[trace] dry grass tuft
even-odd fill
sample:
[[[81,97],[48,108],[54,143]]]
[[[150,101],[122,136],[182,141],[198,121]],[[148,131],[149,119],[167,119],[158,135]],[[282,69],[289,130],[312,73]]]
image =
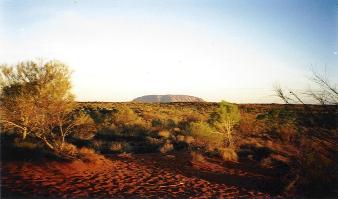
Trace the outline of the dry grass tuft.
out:
[[[169,138],[170,136],[170,132],[166,130],[161,130],[163,131],[159,131],[158,134],[159,136],[165,138]]]
[[[80,159],[84,162],[97,162],[102,160],[103,158],[104,160],[104,156],[97,154],[94,150],[87,148],[83,147],[83,148],[78,149],[78,153],[80,157]]]
[[[184,142],[188,143],[186,144],[192,144],[190,143],[194,142],[194,138],[191,136],[184,136]]]
[[[224,148],[220,150],[220,156],[221,156],[223,160],[228,161],[238,161],[238,157],[237,154],[234,149],[230,148]]]
[[[176,138],[176,140],[180,142],[184,142],[185,140],[185,136],[183,135],[177,135]]]
[[[118,142],[115,142],[111,144],[110,149],[111,151],[116,152],[122,151],[124,147],[122,143]]]
[[[168,142],[166,143],[160,148],[160,152],[162,153],[166,153],[173,150],[174,149],[173,144],[172,144]]]
[[[192,161],[195,162],[205,162],[205,159],[203,155],[197,152],[191,152]]]

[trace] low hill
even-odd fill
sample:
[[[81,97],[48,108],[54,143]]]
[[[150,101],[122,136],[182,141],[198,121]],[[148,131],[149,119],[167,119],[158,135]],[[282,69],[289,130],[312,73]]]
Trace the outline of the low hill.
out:
[[[161,103],[178,102],[204,102],[204,100],[200,98],[192,96],[186,95],[144,95],[146,96],[139,97],[134,99],[133,102],[150,103]]]

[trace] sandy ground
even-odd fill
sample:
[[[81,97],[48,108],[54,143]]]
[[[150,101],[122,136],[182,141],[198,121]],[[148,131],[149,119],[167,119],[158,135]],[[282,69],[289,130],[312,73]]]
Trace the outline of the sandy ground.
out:
[[[142,155],[122,156],[113,155],[105,158],[102,156],[94,162],[89,162],[75,161],[71,163],[52,162],[44,163],[14,162],[1,162],[1,190],[2,194],[1,198],[273,198],[282,198],[276,194],[276,187],[278,187],[278,178],[273,170],[263,169],[250,163],[241,163],[225,162],[214,159],[210,159],[206,162],[191,162],[190,154],[173,154],[169,155],[153,154],[146,154]]]

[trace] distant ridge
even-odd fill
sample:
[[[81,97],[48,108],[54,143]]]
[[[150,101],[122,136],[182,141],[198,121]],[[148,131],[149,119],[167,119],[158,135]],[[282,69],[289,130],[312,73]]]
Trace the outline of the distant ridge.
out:
[[[197,97],[186,95],[144,95],[146,96],[139,97],[132,100],[133,102],[150,103],[161,103],[178,102],[206,102],[202,99]]]

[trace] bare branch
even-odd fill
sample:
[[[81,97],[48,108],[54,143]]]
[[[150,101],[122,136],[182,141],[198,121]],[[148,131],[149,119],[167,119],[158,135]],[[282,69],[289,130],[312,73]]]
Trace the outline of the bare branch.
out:
[[[277,96],[281,99],[287,104],[289,104],[289,102],[291,99],[285,95],[282,89],[279,84],[275,84],[274,86],[274,90]]]

